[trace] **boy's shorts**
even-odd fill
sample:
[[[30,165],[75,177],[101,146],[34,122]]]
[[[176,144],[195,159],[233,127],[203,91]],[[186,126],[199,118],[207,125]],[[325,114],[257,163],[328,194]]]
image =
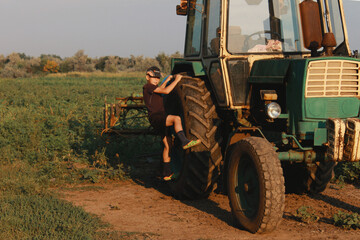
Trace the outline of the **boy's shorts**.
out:
[[[166,136],[167,134],[166,120],[167,116],[165,112],[156,112],[158,113],[154,113],[149,116],[149,121],[151,125],[155,129],[156,133],[160,135],[161,137],[162,138]]]

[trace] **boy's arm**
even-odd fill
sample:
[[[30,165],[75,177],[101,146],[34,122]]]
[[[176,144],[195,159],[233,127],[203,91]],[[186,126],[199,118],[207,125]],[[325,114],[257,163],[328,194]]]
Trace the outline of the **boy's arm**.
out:
[[[174,89],[178,82],[182,79],[182,75],[178,75],[180,74],[176,75],[175,79],[171,84],[164,88],[158,87],[154,90],[155,93],[168,94]]]
[[[169,75],[166,79],[159,87],[161,88],[165,88],[168,82],[172,79],[173,79],[173,75]]]

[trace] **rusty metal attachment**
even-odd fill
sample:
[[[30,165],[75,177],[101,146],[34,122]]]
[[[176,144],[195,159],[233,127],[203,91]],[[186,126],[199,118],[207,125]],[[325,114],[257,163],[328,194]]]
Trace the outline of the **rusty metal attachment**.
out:
[[[103,130],[101,134],[108,133],[106,134],[113,133],[120,135],[128,135],[151,134],[155,134],[149,123],[147,119],[147,109],[144,103],[144,100],[142,96],[130,96],[128,97],[123,97],[115,98],[115,103],[107,103],[106,99],[105,97],[104,114],[104,125]]]
[[[324,47],[325,51],[325,55],[328,56],[333,56],[333,48],[337,46],[336,41],[334,34],[331,32],[329,32],[324,34],[322,42],[322,46]]]
[[[355,162],[360,161],[360,120],[356,118],[349,118],[345,120],[339,119],[328,119],[327,124],[328,137],[327,152],[328,159],[337,162],[344,161],[351,162]]]

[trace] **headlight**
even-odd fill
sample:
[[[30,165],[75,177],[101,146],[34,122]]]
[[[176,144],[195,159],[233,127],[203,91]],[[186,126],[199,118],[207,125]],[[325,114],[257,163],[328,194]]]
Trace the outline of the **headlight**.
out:
[[[278,118],[281,113],[281,108],[279,104],[275,102],[272,102],[267,105],[266,106],[266,112],[269,117],[273,119],[274,119]]]

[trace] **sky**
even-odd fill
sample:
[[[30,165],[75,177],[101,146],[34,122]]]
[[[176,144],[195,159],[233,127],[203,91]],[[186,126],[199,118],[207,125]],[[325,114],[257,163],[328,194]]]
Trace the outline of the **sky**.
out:
[[[43,54],[54,54],[64,57],[73,56],[75,52],[82,49],[91,57],[98,57],[110,55],[115,55],[123,57],[136,56],[153,57],[162,52],[169,54],[175,53],[176,51],[183,52],[186,26],[186,17],[176,15],[176,7],[181,0],[0,0],[0,53],[6,56],[13,52],[17,52],[32,56],[39,56]],[[360,0],[344,0],[344,6],[349,38],[350,48],[360,50],[360,31],[358,27],[360,20]]]

